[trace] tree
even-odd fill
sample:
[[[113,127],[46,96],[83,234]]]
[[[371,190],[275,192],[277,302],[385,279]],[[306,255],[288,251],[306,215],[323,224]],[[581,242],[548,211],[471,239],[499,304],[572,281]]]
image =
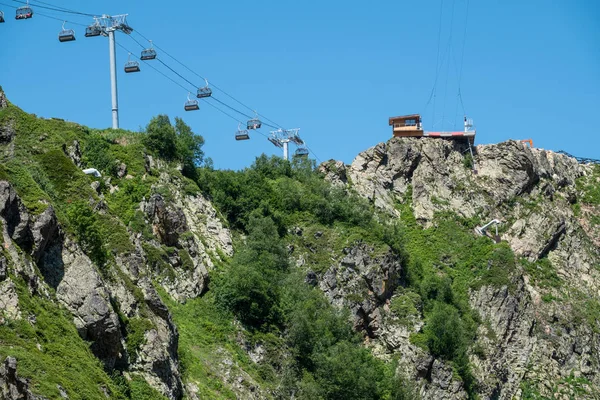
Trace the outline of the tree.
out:
[[[177,150],[179,161],[181,161],[183,168],[182,172],[186,176],[193,178],[196,176],[196,167],[202,164],[204,160],[204,154],[202,147],[205,142],[203,137],[194,133],[188,125],[180,118],[176,116],[175,121],[175,129],[177,136]]]
[[[181,163],[183,175],[193,179],[197,179],[197,174],[196,167],[200,165],[204,160],[204,154],[202,147],[205,142],[203,137],[194,133],[191,128],[179,117],[175,117],[175,126],[172,126],[169,117],[165,115],[158,115],[151,120],[146,128],[147,135],[144,140],[145,146],[151,151],[167,161],[177,161]]]
[[[168,115],[158,115],[150,121],[146,128],[147,135],[144,141],[144,145],[151,151],[155,153],[160,157],[168,161],[174,161],[177,157],[177,135],[176,131],[171,124]]]
[[[216,277],[213,288],[215,295],[215,299],[219,305],[235,314],[237,318],[249,328],[263,328],[279,324],[281,320],[280,301],[281,292],[280,284],[282,272],[287,269],[288,264],[286,251],[278,235],[276,227],[271,218],[252,215],[250,219],[248,237],[245,245],[236,252],[229,267]]]

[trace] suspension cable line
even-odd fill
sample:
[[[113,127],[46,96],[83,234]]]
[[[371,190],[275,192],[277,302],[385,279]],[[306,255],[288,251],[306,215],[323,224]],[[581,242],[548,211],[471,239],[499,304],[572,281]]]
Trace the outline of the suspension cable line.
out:
[[[102,14],[93,14],[81,12],[55,5],[39,0],[31,0],[31,4],[20,0],[12,0],[14,3],[27,4],[54,12],[91,17],[95,17]],[[263,122],[264,125],[274,129],[283,128],[281,125],[261,114],[228,93],[217,85],[211,83],[212,86],[234,101],[266,120],[274,124],[274,126]],[[206,81],[206,79],[160,47],[155,45],[156,48],[195,75]],[[196,89],[199,87],[179,73],[162,60],[157,58],[161,64],[187,83]],[[151,68],[184,90],[190,92],[187,88],[149,63],[145,63]],[[247,118],[252,119],[253,117],[231,106],[212,96],[210,98],[233,111]],[[36,12],[36,15],[80,26],[87,27],[87,25],[67,20],[42,13]],[[239,123],[243,124],[243,122],[233,116],[210,102],[208,99],[202,99],[210,106]],[[130,35],[127,35],[142,48],[146,48],[140,42]],[[137,30],[133,31],[138,34],[144,39],[149,41],[149,39]],[[18,7],[0,2],[0,4],[12,8],[17,9]],[[122,44],[115,43],[124,50],[131,54]],[[269,138],[268,136],[258,130],[255,131],[264,137]],[[305,147],[318,159],[317,155],[307,146]]]
[[[447,95],[448,79],[449,72],[453,54],[452,45],[453,28],[454,16],[455,4],[456,0],[453,0],[452,4],[451,13],[450,32],[448,40],[448,63],[446,69],[446,74],[444,92],[444,96],[442,116],[442,129],[445,120],[446,104]]]
[[[436,99],[437,85],[438,78],[439,74],[439,57],[440,53],[441,33],[442,24],[443,8],[444,0],[441,0],[440,5],[440,11],[438,29],[438,38],[437,51],[436,62],[435,73],[434,86],[432,91],[433,99],[433,116],[432,120],[435,122]]]
[[[460,64],[458,78],[458,90],[457,101],[455,109],[455,121],[457,120],[458,108],[459,99],[463,110],[463,114],[466,114],[462,98],[461,89],[462,76],[464,59],[465,48],[467,32],[468,21],[469,5],[469,0],[467,0],[466,7],[464,27],[463,39]]]
[[[277,126],[275,127],[271,126],[267,124],[266,125],[276,129],[279,128],[283,128],[281,125],[263,115],[263,114],[258,113],[251,107],[242,102],[228,93],[223,89],[215,84],[211,80],[211,86],[218,90],[231,99],[249,110],[256,113],[259,116]],[[189,67],[159,46],[153,42],[155,47],[163,53],[179,64],[190,72],[195,75],[201,79],[206,81],[207,79]],[[149,39],[137,30],[133,32],[136,33],[144,39],[149,41]]]

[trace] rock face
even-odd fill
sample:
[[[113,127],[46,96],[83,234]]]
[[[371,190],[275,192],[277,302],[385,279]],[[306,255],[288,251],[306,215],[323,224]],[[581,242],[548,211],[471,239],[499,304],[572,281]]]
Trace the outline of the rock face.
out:
[[[17,360],[12,357],[7,357],[1,367],[0,365],[0,398],[7,400],[45,400],[45,398],[37,396],[31,393],[28,380],[17,377]]]
[[[123,355],[123,348],[119,320],[116,313],[111,306],[109,293],[101,278],[90,259],[73,243],[67,240],[62,246],[62,251],[55,260],[60,263],[64,273],[56,291],[57,298],[73,313],[75,324],[81,337],[91,342],[91,350],[105,365],[107,369],[112,369]],[[46,258],[46,265],[51,264],[50,260]],[[56,253],[50,253],[52,258]]]
[[[213,258],[219,259],[219,252],[229,256],[233,254],[231,234],[223,225],[216,211],[209,201],[201,195],[183,195],[183,183],[169,175],[162,173],[156,187],[161,188],[170,188],[171,199],[167,202],[161,194],[154,194],[146,201],[142,202],[140,206],[152,228],[153,234],[158,243],[153,243],[152,246],[160,245],[174,248],[178,251],[168,258],[167,262],[172,268],[170,276],[165,276],[162,280],[162,285],[175,300],[182,301],[199,296],[207,289],[208,281],[208,271],[213,268]]]
[[[470,306],[481,317],[477,340],[469,356],[479,395],[481,399],[513,399],[522,396],[524,387],[530,384],[546,396],[560,395],[582,398],[596,398],[600,384],[600,340],[597,333],[600,323],[589,308],[597,309],[600,295],[600,253],[594,225],[588,221],[599,214],[594,207],[583,204],[577,216],[572,205],[579,202],[577,179],[592,175],[593,166],[578,164],[575,159],[548,151],[532,149],[513,141],[492,145],[481,145],[474,148],[475,159],[466,156],[469,147],[449,141],[432,139],[394,138],[359,154],[351,165],[330,161],[319,166],[325,178],[335,184],[353,190],[392,217],[401,215],[397,204],[410,203],[415,216],[424,227],[433,227],[437,212],[448,212],[485,223],[493,219],[501,220],[501,239],[509,244],[515,254],[535,266],[528,270],[518,268],[509,286],[485,286],[470,292]],[[344,261],[320,277],[320,286],[334,303],[344,303],[353,310],[357,327],[366,331],[375,352],[383,357],[401,354],[399,370],[419,385],[423,399],[459,399],[468,397],[460,381],[453,376],[451,366],[430,356],[409,342],[410,333],[419,331],[424,322],[417,318],[404,325],[393,319],[386,304],[370,285],[359,307],[349,299],[358,299],[352,263],[345,269]],[[381,280],[389,275],[389,263],[372,260],[371,271]],[[539,283],[541,264],[555,272],[553,284]],[[582,383],[571,383],[573,375]]]
[[[374,254],[374,249],[362,244],[344,250],[345,255],[339,264],[331,267],[322,277],[320,287],[333,304],[340,306],[346,306],[352,311],[354,319],[354,328],[359,331],[363,331],[370,337],[377,337],[381,322],[381,312],[379,308],[389,300],[395,290],[401,283],[402,268],[399,258],[390,252],[380,255]]]
[[[31,232],[29,226],[30,218],[29,214],[12,186],[7,181],[0,181],[0,215],[6,223],[6,227],[8,234],[19,246],[27,248],[31,246]]]

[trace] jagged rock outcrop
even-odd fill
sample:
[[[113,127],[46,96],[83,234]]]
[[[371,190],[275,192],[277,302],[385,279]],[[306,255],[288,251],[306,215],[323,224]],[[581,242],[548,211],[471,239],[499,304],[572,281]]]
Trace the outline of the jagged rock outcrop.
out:
[[[79,142],[78,140],[74,140],[72,144],[72,145],[69,146],[63,145],[63,151],[73,162],[78,168],[82,168],[83,167],[82,158],[82,154]]]
[[[160,244],[177,248],[178,252],[169,257],[168,263],[172,268],[172,274],[162,279],[162,285],[172,297],[179,301],[197,297],[207,289],[208,281],[208,271],[213,268],[213,258],[220,259],[220,253],[230,256],[233,252],[231,234],[223,225],[216,211],[209,201],[200,194],[195,195],[183,194],[182,182],[168,174],[162,173],[156,187],[169,188],[171,197],[168,202],[161,194],[155,193],[148,200],[141,203],[140,207],[153,229],[153,233]]]
[[[359,331],[363,331],[370,337],[377,337],[381,324],[381,312],[380,307],[387,302],[397,287],[401,284],[402,274],[402,266],[398,257],[391,252],[380,254],[375,254],[375,250],[364,244],[359,244],[351,248],[344,249],[345,256],[338,265],[334,265],[324,273],[320,282],[320,287],[333,304],[340,306],[346,306],[352,311],[354,319],[354,328]]]
[[[150,198],[147,204],[144,205],[144,210],[152,225],[154,234],[158,237],[161,242],[168,246],[174,246],[178,243],[180,235],[188,230],[186,220],[182,210],[174,207],[167,207],[163,197],[159,194],[153,194]]]
[[[122,339],[118,317],[111,305],[109,292],[92,262],[74,243],[67,239],[61,246],[61,254],[49,253],[58,256],[55,260],[44,259],[47,267],[51,262],[62,264],[56,268],[62,268],[64,274],[56,290],[57,297],[73,314],[75,324],[81,337],[91,342],[91,350],[105,365],[107,369],[112,369],[123,355]]]
[[[20,246],[26,248],[30,247],[32,239],[29,225],[30,221],[30,216],[13,187],[7,181],[0,181],[0,215],[6,223],[6,228],[9,236],[13,240]]]
[[[479,393],[485,398],[511,399],[518,393],[522,379],[538,342],[534,332],[537,323],[533,304],[523,279],[519,279],[510,290],[507,286],[498,288],[486,286],[471,294],[471,304],[473,308],[479,311],[479,315],[485,323],[479,327],[478,344],[483,348],[483,355],[471,355],[471,361],[474,366],[475,374],[480,382]]]
[[[10,121],[3,124],[0,124],[0,143],[4,144],[12,142],[13,139],[16,133],[14,123],[13,121]],[[0,108],[2,108],[1,105]],[[1,92],[0,95],[2,94]]]
[[[0,109],[6,108],[8,105],[8,101],[5,95],[5,94],[1,88],[0,89]]]
[[[341,161],[330,160],[330,161],[323,163],[319,167],[319,171],[323,174],[325,179],[337,186],[345,186],[348,182],[348,178],[346,174],[346,169],[344,163]]]
[[[0,368],[0,397],[4,400],[46,400],[46,398],[35,395],[29,390],[29,382],[27,379],[19,378],[17,374],[17,360],[13,357],[7,357]]]

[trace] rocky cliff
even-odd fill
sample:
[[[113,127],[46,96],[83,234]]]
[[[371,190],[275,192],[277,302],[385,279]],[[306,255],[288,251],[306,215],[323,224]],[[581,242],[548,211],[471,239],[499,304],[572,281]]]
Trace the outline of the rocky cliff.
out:
[[[534,393],[555,398],[595,398],[599,397],[600,329],[599,299],[600,289],[600,249],[598,245],[598,200],[585,190],[597,190],[600,173],[598,165],[581,165],[571,158],[549,151],[529,148],[517,142],[475,146],[475,159],[470,158],[467,148],[451,141],[404,138],[381,143],[358,155],[351,165],[330,161],[319,167],[329,181],[361,195],[393,218],[401,218],[402,212],[411,212],[424,229],[436,230],[440,216],[450,213],[477,226],[497,218],[500,222],[500,239],[509,245],[519,261],[504,285],[480,285],[469,290],[469,304],[484,323],[479,325],[476,339],[468,353],[473,369],[478,394],[481,398],[506,399],[526,397]],[[374,348],[382,354],[399,355],[405,372],[419,383],[422,398],[467,398],[462,383],[448,366],[427,354],[409,340],[411,332],[418,332],[423,323],[418,316],[408,324],[400,324],[387,306],[370,307],[369,320],[378,320]],[[322,285],[335,302],[337,292],[351,289],[348,278],[335,280],[343,287],[330,291],[333,268],[324,275]],[[379,262],[381,276],[388,276],[392,262]],[[354,311],[357,318],[365,312],[361,308]]]

